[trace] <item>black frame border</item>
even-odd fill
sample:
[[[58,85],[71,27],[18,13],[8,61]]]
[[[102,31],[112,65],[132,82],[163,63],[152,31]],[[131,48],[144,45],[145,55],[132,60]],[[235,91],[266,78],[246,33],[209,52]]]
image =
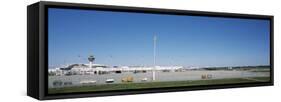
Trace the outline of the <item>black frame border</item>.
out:
[[[270,86],[274,85],[274,51],[273,47],[274,47],[273,41],[274,39],[273,35],[274,27],[273,21],[274,17],[270,15],[257,15],[249,14],[227,13],[216,12],[194,11],[183,10],[167,9],[152,8],[132,7],[123,6],[103,5],[86,4],[76,3],[50,2],[46,1],[40,1],[39,4],[39,61],[39,99],[45,100],[48,99],[76,98],[87,97],[107,96],[120,95],[137,94],[154,93],[167,92],[184,91],[199,90],[214,89],[237,88],[243,87],[266,86]],[[192,86],[184,87],[162,88],[134,90],[109,91],[97,92],[87,92],[77,93],[55,94],[48,94],[48,76],[47,78],[48,72],[48,8],[58,8],[77,9],[92,10],[113,11],[130,12],[147,13],[158,14],[179,15],[198,16],[221,17],[231,18],[254,19],[261,19],[270,20],[270,68],[271,66],[270,75],[270,82],[247,83],[237,84],[215,85]]]

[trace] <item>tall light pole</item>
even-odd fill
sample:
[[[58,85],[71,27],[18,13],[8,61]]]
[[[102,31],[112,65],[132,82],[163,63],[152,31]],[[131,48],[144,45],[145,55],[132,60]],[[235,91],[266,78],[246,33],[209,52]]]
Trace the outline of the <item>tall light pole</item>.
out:
[[[157,38],[155,34],[154,36],[154,40],[153,38],[154,42],[154,65],[152,75],[153,73],[152,77],[153,75],[152,80],[155,80],[155,76],[156,64],[156,44]]]

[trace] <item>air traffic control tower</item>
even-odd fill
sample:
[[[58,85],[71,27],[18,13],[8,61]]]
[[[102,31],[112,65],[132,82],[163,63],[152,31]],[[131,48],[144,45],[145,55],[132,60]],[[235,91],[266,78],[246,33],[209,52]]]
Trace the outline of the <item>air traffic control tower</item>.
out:
[[[89,67],[92,68],[92,65],[95,59],[93,55],[90,55],[88,58],[88,59],[90,63],[89,62]]]

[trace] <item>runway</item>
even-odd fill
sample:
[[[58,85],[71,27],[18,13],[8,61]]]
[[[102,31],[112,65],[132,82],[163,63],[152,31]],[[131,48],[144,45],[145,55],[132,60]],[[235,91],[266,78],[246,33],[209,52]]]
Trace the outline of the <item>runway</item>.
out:
[[[203,80],[201,75],[211,75],[211,79],[216,79],[237,78],[241,78],[262,77],[269,77],[271,73],[267,72],[259,72],[245,71],[225,70],[217,70],[213,71],[205,70],[189,70],[191,71],[177,72],[167,72],[157,71],[156,74],[156,82],[172,81],[176,81],[197,80]],[[125,72],[121,72],[123,73],[114,73],[98,75],[81,75],[61,76],[49,76],[48,85],[49,88],[54,88],[59,86],[53,86],[53,82],[56,81],[61,80],[59,81],[71,83],[70,85],[60,86],[59,87],[75,86],[79,86],[83,85],[79,82],[84,81],[96,81],[95,85],[106,84],[113,84],[111,83],[106,83],[106,81],[104,80],[110,79],[114,79],[114,83],[122,83],[122,78],[130,76],[133,77],[133,83],[140,83],[151,82],[152,80],[152,74],[151,72],[141,73]],[[143,81],[141,80],[147,77],[147,81]]]

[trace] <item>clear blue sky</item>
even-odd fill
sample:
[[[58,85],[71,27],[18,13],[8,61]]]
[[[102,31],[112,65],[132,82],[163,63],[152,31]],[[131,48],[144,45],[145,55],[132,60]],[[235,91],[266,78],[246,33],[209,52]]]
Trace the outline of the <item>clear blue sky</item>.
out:
[[[269,65],[269,51],[270,47],[269,41],[270,29],[268,20],[243,19],[233,18],[204,17],[196,16],[188,16],[153,14],[119,12],[67,9],[60,9],[50,8],[49,11],[49,66],[57,66],[66,63],[88,63],[86,57],[92,54],[94,55],[96,59],[95,63],[111,65],[153,65],[153,36],[157,34],[157,65],[171,65],[194,66],[229,66],[252,65]]]

